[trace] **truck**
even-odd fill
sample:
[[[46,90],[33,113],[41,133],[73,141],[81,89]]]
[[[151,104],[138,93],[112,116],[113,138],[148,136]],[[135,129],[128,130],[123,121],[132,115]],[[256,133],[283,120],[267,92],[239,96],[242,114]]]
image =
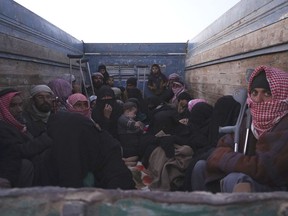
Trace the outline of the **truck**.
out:
[[[125,86],[126,79],[132,76],[138,78],[138,86],[145,96],[147,92],[146,83],[152,64],[159,64],[164,74],[168,76],[172,73],[177,73],[182,77],[189,92],[195,98],[202,98],[212,105],[223,95],[232,95],[236,88],[246,87],[247,71],[261,65],[268,65],[288,71],[288,0],[242,0],[212,23],[195,37],[184,43],[86,43],[75,38],[61,29],[15,2],[11,0],[0,0],[0,90],[9,87],[16,88],[24,92],[28,98],[28,91],[32,85],[46,83],[67,73],[73,74],[78,82],[86,82],[92,72],[96,72],[99,65],[104,64],[110,74],[114,76],[115,86]],[[0,192],[0,196],[8,203],[15,194],[19,197],[19,201],[9,205],[17,212],[23,205],[20,200],[29,194],[40,199],[32,201],[30,205],[39,212],[45,213],[45,208],[41,209],[41,205],[50,205],[52,211],[65,215],[69,215],[69,209],[82,213],[86,207],[88,214],[90,209],[96,209],[100,212],[128,214],[121,206],[133,211],[132,205],[138,206],[144,213],[147,209],[154,213],[170,215],[198,211],[199,215],[204,214],[232,214],[240,211],[244,214],[270,212],[287,215],[287,193],[226,195],[193,193],[189,194],[178,192],[173,194],[162,192],[148,195],[141,191],[132,192],[110,191],[98,191],[98,197],[94,194],[96,190],[74,190],[54,188],[40,189],[48,196],[40,195],[38,189],[27,189],[26,193],[20,190],[15,192]],[[13,213],[8,207],[3,205],[3,211]],[[174,204],[176,208],[169,208],[169,204]],[[115,208],[109,208],[111,203],[115,204]],[[46,197],[50,202],[45,204]],[[261,206],[260,202],[266,203]],[[139,198],[140,202],[134,200]]]

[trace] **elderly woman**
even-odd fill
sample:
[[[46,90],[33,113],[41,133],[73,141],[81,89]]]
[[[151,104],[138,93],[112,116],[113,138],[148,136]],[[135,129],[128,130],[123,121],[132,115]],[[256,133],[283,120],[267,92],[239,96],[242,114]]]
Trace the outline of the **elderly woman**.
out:
[[[288,181],[288,169],[287,165],[288,159],[288,114],[288,73],[276,68],[265,66],[258,66],[251,75],[249,82],[247,104],[250,109],[252,118],[251,132],[248,144],[251,151],[246,154],[233,151],[233,135],[227,134],[219,140],[218,145],[206,161],[199,161],[194,168],[192,175],[192,186],[194,190],[208,190],[209,184],[221,181],[220,187],[222,192],[262,192],[286,190],[286,186]],[[243,146],[245,133],[242,133],[239,144]]]

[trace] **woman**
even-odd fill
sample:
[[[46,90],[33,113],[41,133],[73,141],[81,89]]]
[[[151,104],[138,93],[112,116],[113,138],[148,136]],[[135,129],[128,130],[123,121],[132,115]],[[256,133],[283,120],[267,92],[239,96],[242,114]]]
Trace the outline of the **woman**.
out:
[[[119,103],[117,103],[114,92],[113,91],[110,86],[105,85],[100,88],[99,93],[97,97],[97,104],[93,110],[92,111],[92,118],[103,130],[107,130],[114,138],[118,138],[117,125],[118,118],[121,116],[123,110]]]
[[[72,85],[67,81],[63,79],[58,78],[53,80],[52,80],[47,84],[55,95],[56,96],[56,100],[53,108],[53,112],[55,113],[59,111],[66,111],[66,101],[68,97],[72,94]]]
[[[166,76],[161,72],[161,69],[159,65],[157,64],[153,64],[148,78],[147,86],[150,91],[151,91],[152,95],[159,96],[161,96],[164,92],[165,91],[168,80]]]
[[[85,95],[84,95],[80,93],[76,93],[71,95],[70,95],[67,100],[66,103],[67,110],[70,112],[78,113],[83,115],[89,118],[91,118],[91,111],[89,102]]]
[[[256,150],[245,155],[242,152],[233,152],[233,136],[230,134],[223,136],[219,141],[217,147],[206,161],[199,161],[194,168],[192,175],[192,186],[194,190],[208,190],[209,183],[221,181],[221,192],[245,191],[248,192],[263,192],[285,190],[288,180],[288,169],[287,165],[288,159],[288,114],[288,73],[276,68],[265,66],[258,66],[251,75],[249,82],[247,103],[252,115],[252,121],[250,138],[248,144],[251,148]],[[244,129],[239,144],[243,146],[245,136]]]
[[[109,189],[134,189],[135,185],[132,179],[132,175],[122,160],[121,155],[121,150],[119,142],[111,137],[107,132],[98,130],[93,122],[88,118],[78,114],[67,112],[59,112],[51,115],[47,123],[47,133],[42,133],[40,137],[33,138],[28,131],[22,118],[22,110],[23,100],[19,92],[12,89],[6,89],[0,92],[0,147],[9,145],[16,149],[16,153],[11,151],[11,157],[7,158],[7,164],[11,166],[4,170],[8,174],[0,173],[0,187],[3,187],[3,179],[8,179],[8,181],[4,182],[6,187],[13,186],[21,187],[38,186],[50,186],[48,185],[67,187],[82,187],[87,186],[86,181],[88,173],[93,173],[93,180],[89,180],[91,186]],[[1,166],[0,171],[2,172]]]

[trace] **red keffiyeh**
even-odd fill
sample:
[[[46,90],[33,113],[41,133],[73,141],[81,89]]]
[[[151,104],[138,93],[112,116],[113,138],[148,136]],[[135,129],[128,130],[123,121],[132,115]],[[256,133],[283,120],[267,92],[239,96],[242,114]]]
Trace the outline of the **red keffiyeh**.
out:
[[[266,66],[258,66],[251,75],[249,81],[248,92],[249,92],[248,96],[247,103],[251,111],[252,119],[252,124],[258,136],[259,137],[266,132],[270,131],[288,112],[288,73],[283,71],[279,69]],[[251,86],[254,77],[258,75],[262,71],[264,71],[271,90],[272,97],[271,101],[257,103],[252,101],[250,96]]]
[[[70,95],[67,100],[67,110],[71,112],[78,113],[79,113],[89,118],[91,117],[91,112],[88,99],[83,94],[79,93],[75,93],[75,94]],[[81,110],[76,109],[73,107],[78,101],[82,101],[87,102],[89,108]]]
[[[20,92],[10,92],[0,97],[0,119],[15,127],[21,131],[21,132],[25,133],[27,130],[25,125],[20,123],[20,122],[16,120],[12,114],[10,113],[9,108],[11,101],[13,97],[20,94]]]

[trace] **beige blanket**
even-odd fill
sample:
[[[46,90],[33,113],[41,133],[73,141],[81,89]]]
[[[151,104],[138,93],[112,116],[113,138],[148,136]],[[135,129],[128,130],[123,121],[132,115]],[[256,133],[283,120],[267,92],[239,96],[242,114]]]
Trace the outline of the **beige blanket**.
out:
[[[177,190],[183,183],[184,179],[185,171],[189,164],[192,158],[193,152],[192,148],[188,146],[181,146],[174,144],[175,150],[175,156],[172,158],[167,158],[164,151],[161,147],[157,147],[152,153],[149,159],[149,165],[148,170],[153,180],[149,187],[150,190],[155,190],[168,191]]]

